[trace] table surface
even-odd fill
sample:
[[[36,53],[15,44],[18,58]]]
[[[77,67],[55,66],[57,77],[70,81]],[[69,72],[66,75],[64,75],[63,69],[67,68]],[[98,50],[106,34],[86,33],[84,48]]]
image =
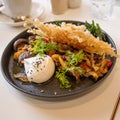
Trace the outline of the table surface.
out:
[[[2,75],[1,71],[0,73],[0,96],[1,94],[0,101],[0,116],[1,120],[41,120],[74,120],[72,119],[79,120],[110,120],[112,117],[118,97],[118,95],[120,91],[120,80],[119,76],[120,72],[120,59],[117,59],[116,65],[115,66],[113,70],[107,79],[97,88],[91,92],[85,95],[75,99],[67,101],[57,102],[48,102],[35,99],[29,97],[20,93],[7,83]],[[45,1],[40,1],[38,2],[44,6],[44,12],[40,17],[41,21],[46,22],[46,21],[59,20],[73,20],[86,21],[90,22],[94,19],[113,39],[117,47],[118,54],[120,54],[120,22],[119,24],[120,18],[120,6],[115,5],[113,13],[111,19],[105,21],[97,19],[91,17],[90,10],[90,5],[89,0],[86,0],[82,1],[80,8],[76,9],[71,9],[67,10],[64,14],[60,15],[54,15],[51,13],[51,9],[49,0],[43,0]],[[15,27],[9,26],[2,24],[0,24],[0,58],[1,56],[3,51],[12,38],[13,38],[19,33],[23,31],[25,29],[22,27]],[[115,119],[120,120],[120,106],[117,111]]]

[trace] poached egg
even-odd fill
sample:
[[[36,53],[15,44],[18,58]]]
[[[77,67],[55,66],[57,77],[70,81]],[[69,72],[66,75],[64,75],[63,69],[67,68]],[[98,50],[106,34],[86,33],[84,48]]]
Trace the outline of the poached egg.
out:
[[[37,56],[25,59],[24,60],[24,66],[27,77],[29,82],[41,83],[46,81],[50,79],[53,75],[55,71],[55,64],[51,57],[47,55],[42,55],[44,56],[37,55]]]

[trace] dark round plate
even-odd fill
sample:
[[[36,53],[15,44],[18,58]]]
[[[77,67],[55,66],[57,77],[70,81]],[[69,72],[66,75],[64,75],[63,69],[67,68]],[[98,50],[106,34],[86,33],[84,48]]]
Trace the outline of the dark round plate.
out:
[[[21,69],[21,68],[17,66],[13,59],[13,51],[14,53],[13,47],[13,43],[19,38],[25,38],[29,36],[29,32],[28,34],[27,31],[24,31],[18,35],[13,39],[11,41],[7,46],[4,51],[2,56],[1,63],[1,67],[2,73],[6,81],[15,88],[20,91],[35,98],[38,98],[42,100],[53,101],[69,100],[69,99],[81,96],[82,95],[89,92],[97,87],[101,82],[105,80],[112,70],[115,64],[116,60],[117,59],[113,57],[109,57],[113,63],[111,68],[109,70],[107,74],[106,74],[101,78],[96,81],[95,81],[90,78],[84,78],[79,85],[75,85],[74,88],[70,89],[64,89],[59,87],[59,82],[54,77],[50,80],[47,82],[42,84],[28,83],[24,83],[18,80],[17,80],[13,77],[13,73],[19,69]],[[104,33],[107,39],[107,42],[110,43],[115,50],[116,53],[116,48],[115,44],[110,36],[105,32]],[[76,24],[76,25],[80,24],[84,24],[83,22],[77,21],[60,21],[60,22],[64,22]],[[57,22],[55,21],[52,23]],[[58,22],[59,24],[59,21],[57,21]],[[48,22],[50,23],[52,22]]]

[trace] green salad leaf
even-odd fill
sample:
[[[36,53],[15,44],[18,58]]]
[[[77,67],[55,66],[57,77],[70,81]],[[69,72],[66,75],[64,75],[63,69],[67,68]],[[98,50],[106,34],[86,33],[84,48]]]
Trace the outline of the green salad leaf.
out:
[[[54,22],[56,23],[52,23],[58,26],[61,26],[61,23],[63,22],[59,21]]]
[[[94,37],[99,37],[100,39],[101,40],[106,41],[106,39],[105,35],[97,22],[96,25],[93,19],[92,21],[92,24],[89,24],[86,20],[85,25],[86,27]]]

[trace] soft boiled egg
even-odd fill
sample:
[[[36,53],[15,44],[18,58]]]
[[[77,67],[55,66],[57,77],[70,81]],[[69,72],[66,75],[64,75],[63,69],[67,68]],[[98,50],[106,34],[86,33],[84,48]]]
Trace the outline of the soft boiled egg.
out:
[[[28,80],[28,81],[37,83],[41,83],[46,81],[50,79],[53,75],[55,71],[55,66],[54,62],[51,57],[47,55],[42,55],[44,56],[37,55],[37,56],[25,59],[24,60],[24,66],[25,70]]]

